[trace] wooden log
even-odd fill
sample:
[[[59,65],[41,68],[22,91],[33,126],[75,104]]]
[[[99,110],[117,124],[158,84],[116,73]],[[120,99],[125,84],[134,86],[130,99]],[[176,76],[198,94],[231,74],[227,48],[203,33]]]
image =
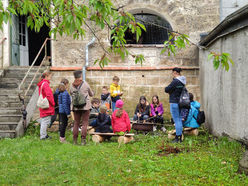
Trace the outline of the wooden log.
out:
[[[118,139],[118,143],[121,144],[125,144],[130,142],[134,140],[133,136],[128,137],[126,136],[120,136]]]
[[[184,134],[186,134],[194,136],[198,136],[199,132],[200,131],[196,128],[190,130],[184,131]]]
[[[93,135],[92,137],[92,141],[96,143],[100,143],[104,141],[106,139],[102,136],[98,135]]]

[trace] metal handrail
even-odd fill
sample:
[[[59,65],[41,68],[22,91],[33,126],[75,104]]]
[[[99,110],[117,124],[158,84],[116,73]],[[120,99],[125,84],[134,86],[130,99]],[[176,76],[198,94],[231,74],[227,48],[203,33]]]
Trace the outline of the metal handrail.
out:
[[[52,40],[50,38],[46,38],[46,39],[40,49],[34,60],[31,65],[23,79],[18,88],[19,92],[20,91],[22,86],[24,83],[26,79],[29,74],[30,71],[33,67],[36,61],[40,55],[40,54],[45,46],[46,46],[48,40]],[[45,58],[47,55],[46,50],[45,52]],[[43,63],[43,62],[39,65],[41,66]]]

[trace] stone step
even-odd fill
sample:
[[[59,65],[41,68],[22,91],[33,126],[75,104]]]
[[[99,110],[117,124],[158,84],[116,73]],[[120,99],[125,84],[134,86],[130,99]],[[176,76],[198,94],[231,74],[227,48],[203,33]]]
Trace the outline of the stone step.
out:
[[[11,95],[18,95],[19,91],[20,90],[14,89],[1,89],[0,92],[0,96]],[[31,89],[29,90],[27,95],[32,95],[32,94],[34,90]]]
[[[0,130],[0,138],[15,138],[15,130]]]
[[[21,108],[22,104],[21,102],[16,102],[14,103],[0,103],[0,109],[12,108],[16,108],[17,107]]]
[[[11,130],[15,130],[18,124],[18,122],[0,122],[0,130],[6,130],[4,131],[8,130],[6,131]]]
[[[21,114],[0,114],[0,122],[19,122],[22,116]]]
[[[4,109],[0,109],[0,115],[3,114],[1,115],[12,114],[21,114],[21,109],[20,111],[21,106],[20,108],[16,107],[14,108],[16,109],[10,109],[8,108]]]

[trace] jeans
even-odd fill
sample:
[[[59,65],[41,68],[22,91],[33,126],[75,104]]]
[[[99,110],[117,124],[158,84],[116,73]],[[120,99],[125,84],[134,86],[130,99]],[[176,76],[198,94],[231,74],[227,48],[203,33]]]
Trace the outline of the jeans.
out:
[[[112,102],[112,112],[116,111],[115,110],[115,108],[116,102]]]
[[[47,116],[42,118],[41,117],[40,130],[40,139],[45,139],[47,136],[47,128],[51,121],[51,116]]]
[[[146,120],[150,117],[147,115],[142,115],[139,119],[140,120]],[[137,121],[138,119],[138,116],[135,114],[133,118],[134,121]]]
[[[173,119],[175,123],[176,135],[178,136],[182,135],[183,128],[181,116],[180,118],[180,112],[179,107],[177,103],[170,103],[170,111]]]
[[[89,120],[90,111],[88,110],[77,110],[79,111],[74,111],[74,121],[73,134],[73,138],[75,141],[78,137],[78,132],[80,124],[80,121],[82,125],[81,132],[81,137],[82,139],[86,139],[87,132],[87,128]]]
[[[68,119],[67,114],[61,113],[59,115],[60,119],[59,128],[60,133],[60,137],[64,138],[65,136],[66,126],[67,128],[68,123]]]

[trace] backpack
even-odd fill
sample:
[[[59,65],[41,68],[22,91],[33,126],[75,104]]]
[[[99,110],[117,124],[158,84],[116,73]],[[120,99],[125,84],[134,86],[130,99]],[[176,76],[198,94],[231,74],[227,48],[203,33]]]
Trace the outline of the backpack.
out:
[[[200,125],[205,122],[205,115],[204,111],[199,111],[196,119],[194,116],[193,116],[196,120],[199,125]]]
[[[81,108],[85,106],[86,104],[86,97],[82,94],[80,90],[83,83],[77,88],[77,89],[73,91],[72,96],[72,102],[73,106],[77,108]]]
[[[191,109],[190,108],[190,101],[189,94],[186,88],[184,87],[182,90],[179,101],[178,105],[179,103],[179,108]]]

